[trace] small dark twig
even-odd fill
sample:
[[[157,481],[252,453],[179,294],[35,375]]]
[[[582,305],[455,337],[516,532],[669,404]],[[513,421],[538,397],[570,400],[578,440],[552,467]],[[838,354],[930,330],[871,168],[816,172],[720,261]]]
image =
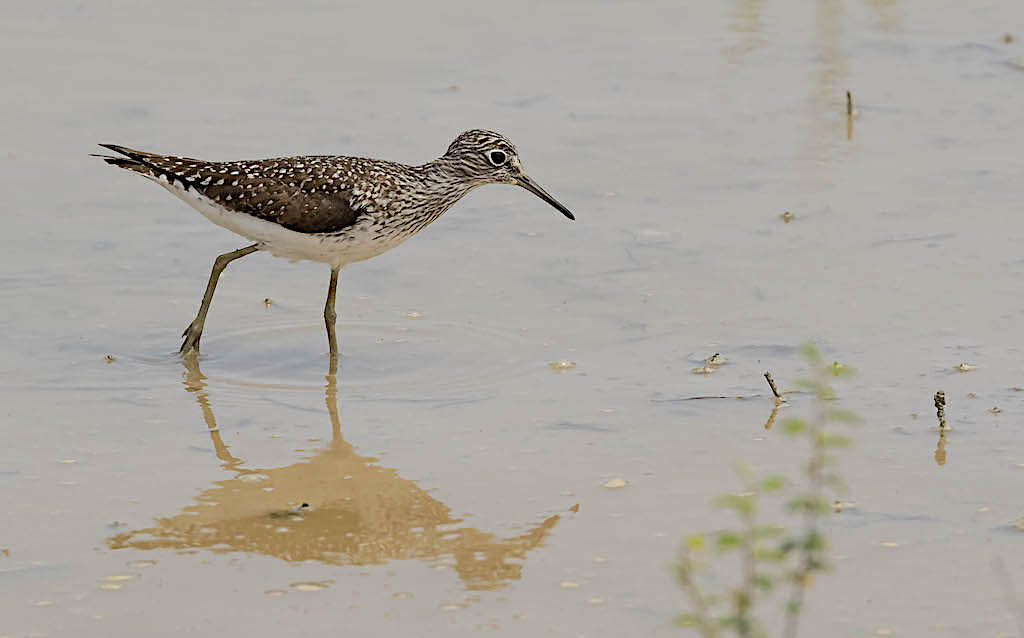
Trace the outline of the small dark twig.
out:
[[[764,375],[776,399],[780,399],[782,398],[776,387],[770,372],[765,371]]]
[[[853,106],[852,95],[850,91],[846,91],[846,95],[847,113],[848,117],[853,117]]]
[[[948,429],[946,421],[944,409],[946,403],[944,391],[936,391],[934,398],[934,404],[936,408],[940,431],[944,431]]]

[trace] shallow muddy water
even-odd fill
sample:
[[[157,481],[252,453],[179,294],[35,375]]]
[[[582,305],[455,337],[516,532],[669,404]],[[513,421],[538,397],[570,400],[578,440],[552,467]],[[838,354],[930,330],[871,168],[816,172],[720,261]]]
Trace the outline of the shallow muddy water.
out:
[[[765,369],[787,390],[807,371],[798,349],[807,339],[860,374],[838,385],[841,403],[864,417],[840,463],[854,506],[828,519],[835,568],[810,590],[804,636],[1010,636],[1017,629],[992,561],[999,558],[1024,592],[1024,433],[1023,159],[1024,4],[1014,1],[737,2],[476,4],[448,2],[392,7],[331,4],[67,3],[10,6],[0,32],[3,231],[0,235],[0,495],[0,636],[223,635],[453,635],[568,636],[687,635],[670,623],[686,606],[669,569],[682,537],[729,523],[711,498],[737,487],[732,464],[743,458],[759,471],[797,473],[803,449],[764,426],[773,408]],[[343,369],[329,380],[321,315],[328,269],[255,255],[228,267],[212,307],[198,367],[186,367],[173,352],[195,311],[214,256],[244,245],[156,187],[87,156],[100,141],[214,160],[319,153],[373,155],[415,164],[438,156],[459,131],[475,126],[501,130],[517,143],[529,173],[578,215],[573,224],[522,190],[495,186],[476,190],[428,230],[389,254],[343,270],[338,307]],[[931,396],[941,388],[952,429],[940,451]],[[690,372],[717,351],[727,362],[711,375]],[[811,400],[794,394],[783,414],[808,414]],[[858,111],[848,131],[845,90]]]

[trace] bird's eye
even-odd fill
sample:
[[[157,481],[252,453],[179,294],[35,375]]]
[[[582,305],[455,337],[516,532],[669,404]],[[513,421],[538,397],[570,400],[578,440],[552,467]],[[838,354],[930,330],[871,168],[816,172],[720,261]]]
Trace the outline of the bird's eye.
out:
[[[491,163],[496,167],[503,165],[507,160],[507,156],[504,152],[497,150],[493,150],[488,153],[488,158]]]

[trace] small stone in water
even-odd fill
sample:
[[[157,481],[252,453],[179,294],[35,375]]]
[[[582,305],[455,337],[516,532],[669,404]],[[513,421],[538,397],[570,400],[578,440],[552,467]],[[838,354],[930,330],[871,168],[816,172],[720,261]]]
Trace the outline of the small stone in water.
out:
[[[625,479],[621,478],[616,478],[608,481],[603,484],[603,487],[611,489],[618,489],[626,487],[628,483]]]
[[[108,354],[106,355],[105,355],[104,359],[107,364],[111,364],[117,359],[112,355]]]
[[[268,297],[263,300],[263,302],[266,308],[270,308],[273,304],[274,303],[272,299]]]
[[[780,216],[783,221],[788,224],[794,218],[794,214],[790,211],[786,211]]]
[[[975,370],[978,366],[963,362],[955,367],[955,369],[961,372],[967,372]]]
[[[572,369],[576,367],[576,363],[566,360],[559,360],[548,364],[548,367],[558,372],[564,372]]]
[[[997,415],[1003,411],[999,408],[994,406],[994,407],[988,411],[994,415]]]

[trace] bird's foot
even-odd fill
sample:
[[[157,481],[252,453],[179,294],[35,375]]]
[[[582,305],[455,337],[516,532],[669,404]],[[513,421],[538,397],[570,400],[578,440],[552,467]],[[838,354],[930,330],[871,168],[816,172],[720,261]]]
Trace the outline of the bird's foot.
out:
[[[202,333],[202,328],[197,326],[194,320],[183,333],[184,341],[179,351],[180,354],[185,355],[192,353],[198,354],[200,340]]]

